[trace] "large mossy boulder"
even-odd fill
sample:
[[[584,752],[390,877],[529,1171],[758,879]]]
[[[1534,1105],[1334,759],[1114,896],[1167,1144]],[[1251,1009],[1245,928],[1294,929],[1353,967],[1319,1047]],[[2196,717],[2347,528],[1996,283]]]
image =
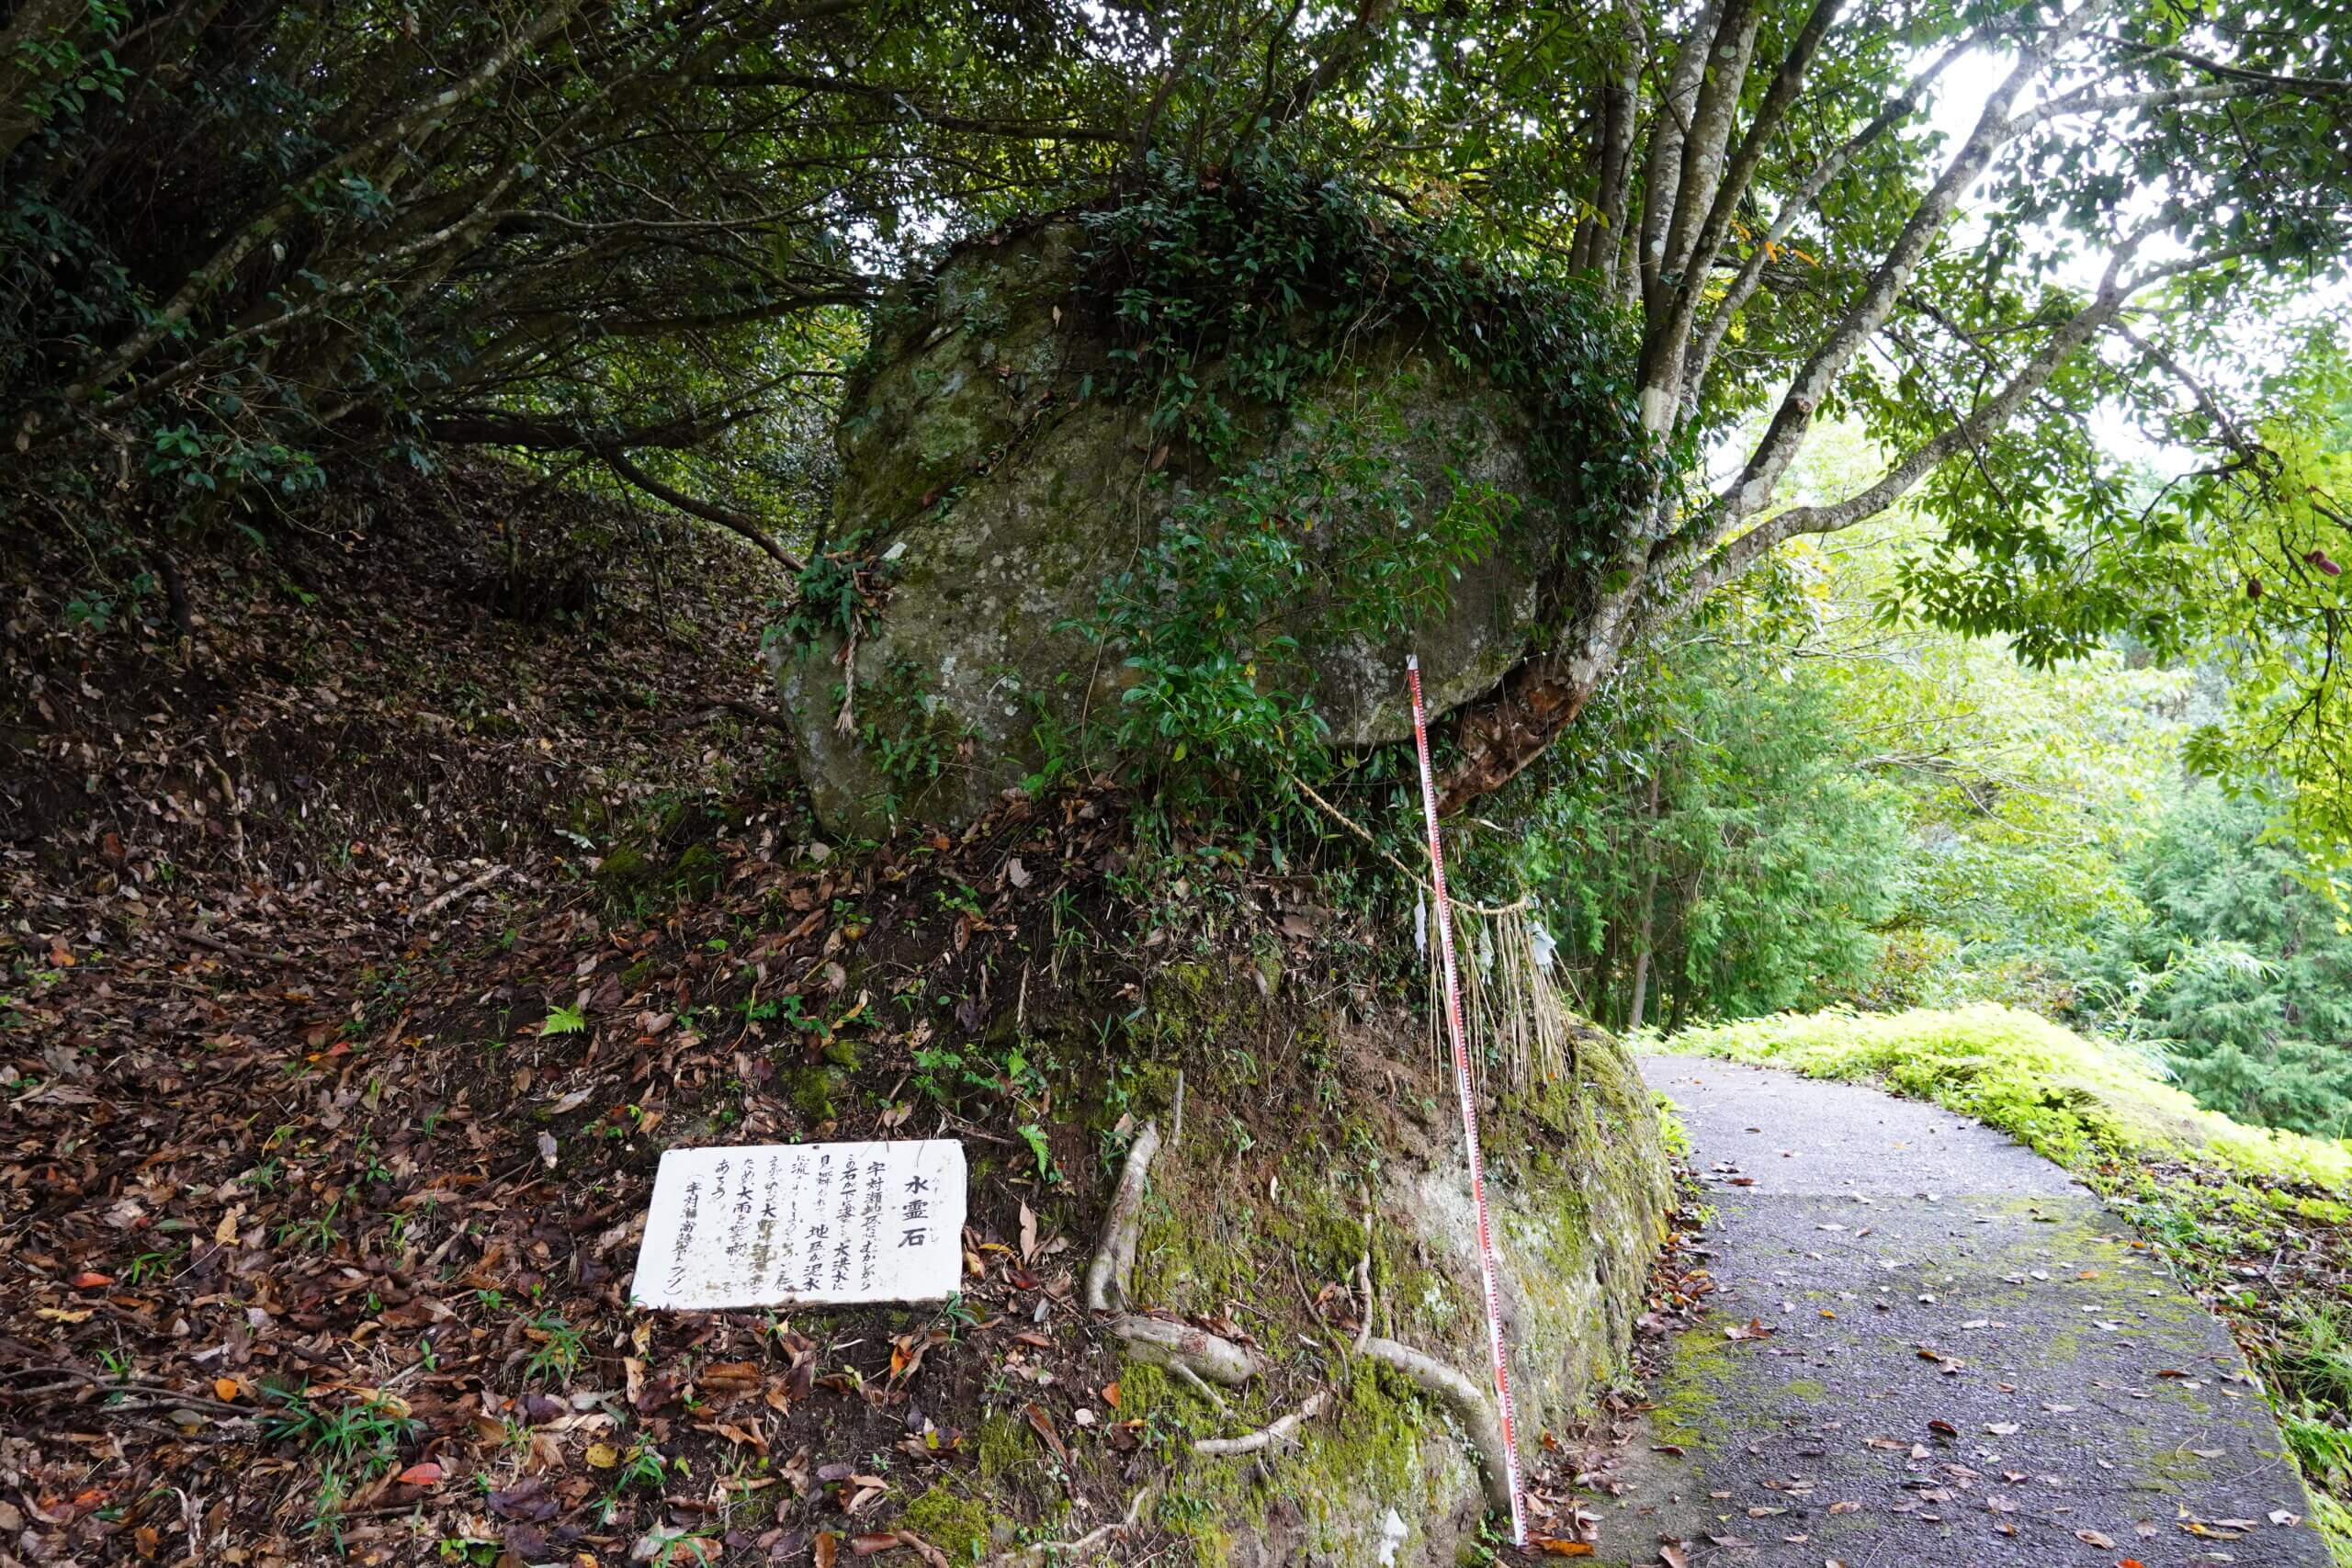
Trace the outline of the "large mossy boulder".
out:
[[[1401,682],[1406,654],[1418,651],[1431,707],[1442,711],[1493,686],[1555,611],[1544,592],[1591,500],[1574,420],[1561,418],[1562,367],[1603,357],[1605,333],[1570,334],[1532,314],[1514,323],[1493,290],[1365,230],[1363,211],[1311,188],[1288,202],[1216,206],[1233,223],[1208,232],[1193,204],[1178,220],[1097,214],[1047,221],[964,246],[880,318],[840,425],[841,469],[830,532],[777,663],[780,684],[820,817],[840,830],[876,832],[895,818],[968,820],[1049,761],[1105,762],[1103,738],[1130,718],[1139,617],[1173,618],[1182,682],[1215,650],[1334,744],[1362,747],[1408,734]],[[1198,715],[1179,714],[1146,737],[1178,753]],[[1282,257],[1258,284],[1224,276],[1263,252]],[[1591,400],[1606,426],[1619,412],[1596,368]],[[1217,572],[1231,578],[1277,602],[1219,593]]]

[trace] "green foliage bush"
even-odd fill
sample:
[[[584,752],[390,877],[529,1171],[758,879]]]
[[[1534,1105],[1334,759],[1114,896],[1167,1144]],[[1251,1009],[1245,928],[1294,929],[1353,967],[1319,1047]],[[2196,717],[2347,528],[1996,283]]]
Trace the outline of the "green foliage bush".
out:
[[[1531,464],[1588,551],[1619,536],[1667,457],[1643,428],[1631,381],[1633,321],[1589,279],[1532,262],[1520,271],[1489,265],[1466,222],[1413,219],[1365,184],[1261,151],[1236,170],[1205,177],[1182,164],[1153,158],[1148,181],[1085,220],[1092,243],[1091,291],[1114,321],[1124,392],[1146,400],[1155,432],[1197,444],[1221,471],[1233,472],[1265,432],[1264,416],[1291,408],[1308,388],[1342,367],[1357,340],[1408,311],[1428,324],[1457,366],[1483,374],[1526,406]]]
[[[1590,716],[1509,802],[1526,830],[1507,847],[1481,846],[1543,897],[1565,965],[1588,1013],[1611,1024],[1628,1021],[1634,970],[1645,939],[1650,953],[1645,1021],[1676,1022],[1770,1012],[1818,1002],[1862,981],[1881,960],[1880,925],[1893,913],[1905,844],[1903,803],[1896,790],[1851,766],[1859,746],[1819,682],[1779,680],[1742,629],[1719,623],[1720,639],[1647,666],[1608,714]]]
[[[2124,930],[2087,965],[2114,999],[2103,1021],[2162,1053],[2180,1085],[2202,1102],[2246,1120],[2338,1138],[2352,1129],[2352,935],[2335,901],[2319,889],[2311,857],[2274,834],[2268,810],[2252,798],[2230,799],[2210,787],[2195,790],[2172,812],[2132,869],[2132,883],[2149,915],[2137,928]]]
[[[1281,612],[1311,604],[1315,637],[1394,636],[1442,609],[1461,567],[1488,552],[1522,509],[1538,508],[1559,524],[1544,534],[1565,561],[1595,559],[1630,525],[1663,457],[1642,430],[1625,371],[1632,362],[1626,318],[1585,281],[1508,272],[1478,263],[1464,233],[1406,218],[1363,186],[1263,152],[1216,176],[1155,159],[1145,181],[1084,219],[1091,243],[1086,291],[1110,329],[1115,385],[1094,390],[1141,403],[1154,444],[1141,480],[1165,485],[1169,447],[1182,446],[1215,476],[1194,498],[1174,506],[1134,564],[1105,581],[1095,612],[1076,627],[1123,660],[1132,682],[1099,740],[1181,795],[1227,788],[1237,776],[1326,772],[1295,637],[1272,629]],[[1393,387],[1378,385],[1352,353],[1388,326],[1418,319],[1457,366],[1477,373],[1520,405],[1535,495],[1513,496],[1464,476],[1470,454],[1457,449],[1446,496],[1432,497],[1398,454],[1443,434],[1406,425]],[[1272,434],[1288,427],[1304,438],[1272,455]],[[1349,388],[1346,408],[1329,407],[1334,387]]]

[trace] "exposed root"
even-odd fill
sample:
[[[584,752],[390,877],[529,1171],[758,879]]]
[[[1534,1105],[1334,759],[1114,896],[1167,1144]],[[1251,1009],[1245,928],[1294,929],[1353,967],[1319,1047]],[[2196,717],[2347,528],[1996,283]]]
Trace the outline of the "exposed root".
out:
[[[1478,1386],[1453,1368],[1406,1345],[1383,1337],[1367,1338],[1363,1353],[1404,1373],[1426,1393],[1442,1402],[1460,1422],[1481,1461],[1489,1504],[1495,1508],[1508,1513],[1511,1506],[1506,1452],[1499,1418],[1490,1399]]]
[[[1109,1542],[1113,1538],[1130,1534],[1136,1528],[1146,1507],[1156,1494],[1154,1488],[1147,1487],[1136,1493],[1122,1519],[1101,1527],[1082,1537],[1065,1542],[1038,1542],[991,1560],[993,1568],[1010,1568],[1013,1565],[1056,1560],[1071,1561]]]
[[[1357,1275],[1362,1322],[1353,1348],[1355,1354],[1363,1354],[1371,1337],[1375,1303],[1370,1271],[1370,1255],[1367,1250],[1359,1258]]]
[[[1328,1391],[1317,1391],[1295,1412],[1275,1421],[1261,1430],[1235,1438],[1206,1438],[1196,1440],[1192,1446],[1194,1454],[1207,1457],[1232,1457],[1250,1454],[1293,1440],[1297,1428],[1320,1413],[1328,1399]]]
[[[1128,1292],[1141,1224],[1142,1201],[1150,1165],[1161,1144],[1156,1122],[1148,1122],[1138,1131],[1127,1156],[1094,1253],[1084,1278],[1083,1299],[1088,1309],[1094,1312],[1125,1311],[1128,1305]]]
[[[1261,1359],[1253,1351],[1193,1325],[1131,1314],[1118,1317],[1111,1325],[1112,1332],[1125,1343],[1133,1355],[1148,1364],[1185,1370],[1205,1382],[1238,1388],[1263,1371]]]
[[[1091,1312],[1122,1314],[1109,1326],[1138,1359],[1176,1371],[1206,1391],[1207,1382],[1237,1388],[1262,1371],[1262,1361],[1253,1351],[1198,1327],[1127,1312],[1132,1274],[1142,1220],[1142,1200],[1151,1164],[1161,1145],[1157,1122],[1147,1122],[1138,1132],[1125,1161],[1095,1251],[1087,1267],[1081,1300]]]
[[[1224,1399],[1214,1387],[1204,1381],[1185,1365],[1179,1364],[1170,1368],[1180,1380],[1195,1392],[1223,1417],[1228,1414],[1228,1408]]]

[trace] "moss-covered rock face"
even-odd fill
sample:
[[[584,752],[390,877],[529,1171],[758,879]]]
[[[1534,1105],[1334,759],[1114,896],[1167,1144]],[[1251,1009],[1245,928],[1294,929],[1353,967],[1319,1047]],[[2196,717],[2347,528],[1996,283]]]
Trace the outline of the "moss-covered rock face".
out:
[[[1406,651],[1419,649],[1430,706],[1439,712],[1491,687],[1525,649],[1539,621],[1538,574],[1561,538],[1563,507],[1530,457],[1530,406],[1402,296],[1346,331],[1268,320],[1261,343],[1291,334],[1302,346],[1271,392],[1266,366],[1212,355],[1182,374],[1216,391],[1220,434],[1210,441],[1150,392],[1085,227],[1065,220],[959,251],[911,297],[885,311],[840,428],[842,471],[828,542],[868,562],[888,600],[864,617],[851,659],[843,623],[777,649],[778,680],[820,817],[841,831],[876,831],[894,815],[950,821],[973,818],[1119,705],[1132,682],[1125,643],[1080,630],[1120,573],[1152,573],[1150,551],[1170,516],[1206,516],[1202,532],[1278,530],[1313,583],[1252,634],[1251,680],[1310,701],[1335,743],[1361,746],[1408,734],[1399,682]],[[1378,617],[1351,613],[1388,592],[1398,600]],[[841,723],[845,682],[854,679],[849,724]],[[1400,588],[1408,558],[1427,576]]]
[[[1483,1385],[1487,1357],[1474,1217],[1456,1113],[1419,1039],[1389,1038],[1340,1017],[1279,1028],[1292,1053],[1323,1061],[1334,1081],[1377,1088],[1268,1113],[1268,1069],[1250,1047],[1261,1012],[1243,987],[1179,964],[1166,967],[1149,988],[1148,1015],[1161,1057],[1193,1061],[1183,1134],[1155,1162],[1132,1299],[1143,1305],[1249,1323],[1276,1366],[1261,1391],[1222,1425],[1204,1403],[1158,1370],[1130,1363],[1124,1372],[1121,1413],[1181,1439],[1244,1429],[1281,1413],[1324,1356],[1297,1332],[1269,1326],[1261,1313],[1295,1316],[1297,1282],[1348,1281],[1367,1252],[1376,1303],[1374,1329],[1448,1361]],[[1560,1429],[1625,1369],[1650,1261],[1663,1236],[1672,1191],[1654,1107],[1629,1057],[1613,1039],[1585,1032],[1562,1079],[1487,1104],[1483,1122],[1521,1443],[1532,1463],[1544,1429]],[[1476,1549],[1485,1510],[1477,1464],[1449,1416],[1393,1374],[1359,1358],[1340,1376],[1338,1404],[1262,1477],[1243,1461],[1193,1461],[1170,1491],[1185,1499],[1160,1519],[1187,1537],[1200,1564],[1453,1564]]]

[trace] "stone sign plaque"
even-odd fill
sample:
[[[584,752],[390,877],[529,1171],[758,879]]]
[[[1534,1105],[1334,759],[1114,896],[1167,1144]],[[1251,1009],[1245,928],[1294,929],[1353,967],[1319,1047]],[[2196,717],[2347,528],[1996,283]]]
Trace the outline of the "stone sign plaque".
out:
[[[690,1310],[944,1300],[960,1289],[967,1175],[960,1141],[939,1139],[672,1149],[662,1157],[638,1260],[631,1297],[641,1305]]]

